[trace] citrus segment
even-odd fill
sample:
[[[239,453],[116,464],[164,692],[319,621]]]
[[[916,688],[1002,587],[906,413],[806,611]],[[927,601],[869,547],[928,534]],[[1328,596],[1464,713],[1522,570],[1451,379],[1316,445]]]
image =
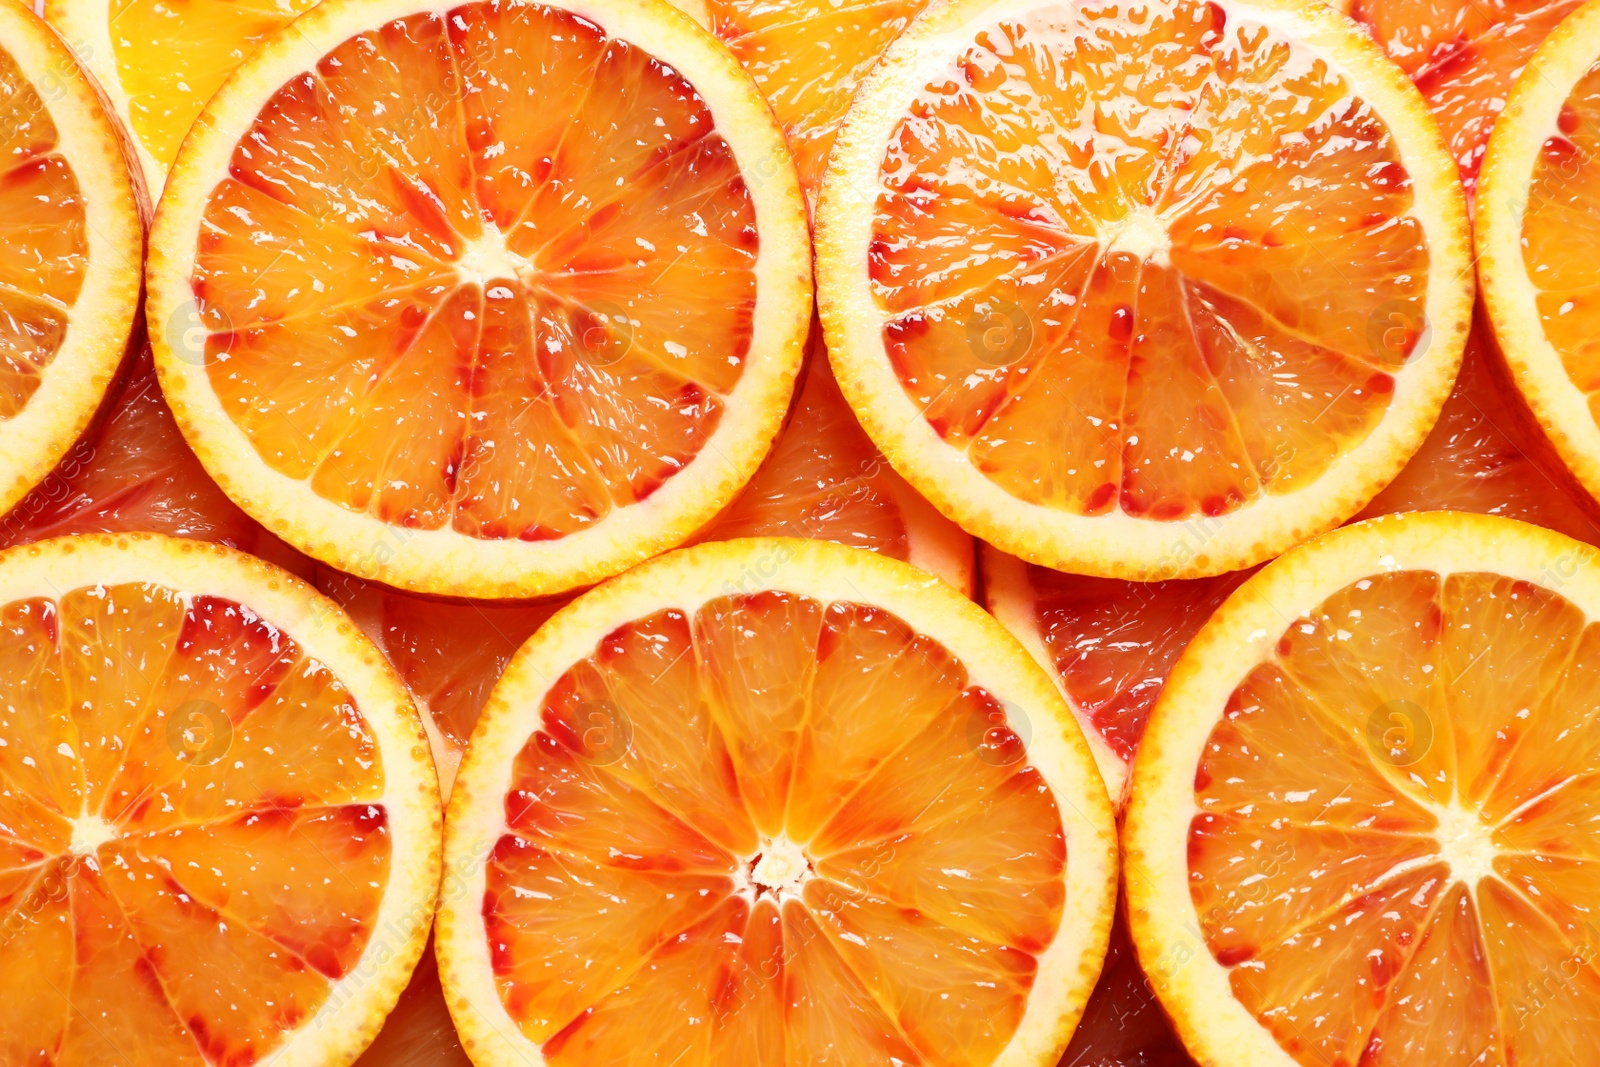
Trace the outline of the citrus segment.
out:
[[[1419,99],[1366,41],[1314,6],[1168,2],[1136,10],[1088,3],[1007,8],[974,0],[921,18],[867,80],[834,152],[818,220],[819,306],[841,385],[864,425],[903,475],[964,527],[1014,555],[1063,569],[1142,580],[1211,574],[1252,564],[1359,509],[1420,444],[1456,369],[1469,315],[1470,275],[1460,189]],[[1382,344],[1390,309],[1422,309],[1432,329]]]
[[[1558,453],[1592,496],[1600,484],[1594,459],[1600,444],[1593,397],[1600,383],[1586,324],[1594,320],[1589,291],[1593,282],[1582,251],[1594,241],[1588,207],[1594,195],[1595,173],[1589,162],[1600,121],[1600,75],[1595,68],[1600,49],[1600,17],[1586,6],[1563,22],[1534,55],[1510,95],[1506,112],[1489,147],[1480,188],[1480,274],[1494,335],[1517,384]]]
[[[91,420],[128,345],[138,300],[138,277],[143,248],[144,195],[129,174],[120,127],[103,110],[97,88],[49,26],[22,5],[10,5],[0,19],[0,219],[0,457],[0,513],[10,508],[49,472]]]
[[[708,540],[783,536],[813,538],[876,551],[903,560],[943,577],[959,590],[972,591],[975,566],[973,540],[930,505],[894,471],[865,434],[840,392],[825,354],[815,335],[791,416],[765,463],[740,496],[699,539]]]
[[[1549,531],[1490,517],[1433,511],[1373,520],[1327,535],[1262,570],[1222,606],[1174,667],[1139,754],[1125,831],[1133,933],[1166,1009],[1200,1062],[1315,1063],[1577,1064],[1600,984],[1583,955],[1584,919],[1594,900],[1582,859],[1594,849],[1589,755],[1584,703],[1566,704],[1593,671],[1576,657],[1600,634],[1600,572],[1593,549]],[[1530,979],[1561,960],[1568,969],[1560,992],[1540,993]],[[1200,950],[1183,967],[1155,967],[1191,945]]]
[[[466,892],[445,902],[439,929],[440,972],[466,1048],[479,1062],[614,1063],[645,1057],[699,1064],[805,1062],[990,1064],[1006,1056],[1051,1065],[1064,1047],[1097,969],[1110,919],[1114,879],[1105,842],[1111,815],[1089,758],[1047,681],[981,612],[942,582],[876,554],[806,540],[711,542],[661,559],[584,595],[553,618],[511,661],[480,722],[453,792],[448,848]]]
[[[349,1063],[376,1032],[421,950],[436,883],[437,796],[416,726],[400,688],[369,647],[288,575],[228,550],[148,535],[47,540],[0,556],[0,613],[7,635],[0,673],[6,711],[0,723],[0,820],[28,880],[6,878],[8,920],[0,937],[5,972],[19,983],[14,1002],[31,1005],[30,1022],[6,1029],[7,1058],[16,1062],[247,1063],[270,1057],[288,1063]],[[68,934],[59,946],[40,922]]]
[[[150,262],[151,321],[197,320],[194,339],[157,332],[156,359],[181,426],[223,488],[276,531],[329,563],[423,592],[507,596],[553,593],[591,582],[682,540],[722,509],[757,466],[778,426],[801,355],[808,308],[804,213],[779,132],[749,81],[705,34],[666,8],[473,2],[445,12],[419,12],[393,0],[350,0],[308,14],[254,53],[213,101],[173,167]],[[398,541],[394,554],[371,567],[372,543]]]

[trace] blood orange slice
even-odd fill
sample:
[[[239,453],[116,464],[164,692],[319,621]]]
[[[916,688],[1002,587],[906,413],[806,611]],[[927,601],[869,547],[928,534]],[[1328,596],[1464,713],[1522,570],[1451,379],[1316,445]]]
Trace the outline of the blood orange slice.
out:
[[[1512,92],[1487,153],[1479,192],[1478,221],[1479,274],[1495,338],[1518,386],[1558,453],[1592,496],[1600,491],[1600,361],[1595,358],[1593,340],[1598,324],[1594,291],[1600,281],[1587,250],[1596,241],[1592,223],[1600,197],[1600,171],[1592,158],[1600,139],[1600,9],[1589,3],[1568,18],[1540,47]]]
[[[700,545],[656,560],[586,594],[551,619],[518,654],[494,691],[458,776],[448,815],[446,892],[436,936],[445,991],[466,1047],[477,1063],[885,1064],[1055,1064],[1101,966],[1116,890],[1111,808],[1079,731],[1047,678],[991,618],[944,583],[884,556],[814,541],[761,539]]]
[[[1132,933],[1164,1005],[1196,1059],[1205,1064],[1516,1064],[1533,1067],[1582,1064],[1593,1049],[1600,985],[1589,949],[1596,898],[1595,770],[1600,752],[1594,671],[1600,626],[1600,553],[1562,535],[1509,520],[1448,511],[1377,518],[1335,532],[1270,564],[1223,605],[1179,659],[1158,703],[1137,758],[1124,838]]]
[[[194,1065],[229,1063],[346,1064],[371,1040],[405,984],[426,939],[439,872],[440,803],[419,725],[399,681],[337,608],[287,573],[225,548],[153,535],[91,535],[46,541],[0,554],[0,706],[0,975],[0,1060],[10,1063]]]
[[[1165,1],[1150,6],[967,1],[924,13],[865,81],[835,146],[817,219],[819,307],[841,387],[871,436],[906,479],[967,530],[1028,561],[1101,576],[1146,579],[1213,574],[1253,564],[1361,509],[1420,444],[1450,388],[1467,332],[1472,288],[1464,210],[1454,168],[1416,90],[1345,20],[1316,4]],[[1387,344],[1394,313],[1428,325]]]
[[[101,420],[73,446],[52,471],[0,521],[0,548],[62,535],[95,532],[153,532],[226,544],[277,564],[304,578],[312,577],[313,563],[248,517],[209,478],[181,436],[160,393],[147,346],[107,395]]]
[[[315,8],[254,52],[213,99],[175,162],[154,228],[148,279],[158,372],[180,426],[223,489],[275,532],[327,563],[421,592],[500,597],[548,595],[593,582],[688,538],[727,505],[763,459],[785,413],[810,321],[807,231],[803,205],[780,131],[750,80],[712,37],[663,4],[484,2],[426,11],[400,0],[339,0]]]
[[[151,198],[157,199],[180,144],[209,98],[257,44],[312,5],[313,0],[185,0],[180,5],[158,0],[51,0],[44,4],[44,17],[72,44],[81,62],[92,72],[130,134]]]
[[[50,472],[90,422],[128,346],[138,302],[143,241],[143,194],[129,173],[121,131],[104,110],[96,88],[49,26],[20,4],[0,7],[0,303],[0,515],[8,510]]]

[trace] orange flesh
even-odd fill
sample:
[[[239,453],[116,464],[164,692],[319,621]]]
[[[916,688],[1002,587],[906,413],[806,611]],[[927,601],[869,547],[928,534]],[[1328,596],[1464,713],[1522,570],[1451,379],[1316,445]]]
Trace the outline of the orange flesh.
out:
[[[1228,970],[1234,994],[1297,1062],[1308,1064],[1581,1064],[1590,1062],[1600,988],[1587,924],[1600,903],[1600,847],[1592,829],[1600,795],[1600,721],[1594,704],[1600,689],[1600,628],[1552,589],[1491,574],[1397,571],[1356,582],[1289,626],[1273,654],[1240,684],[1207,742],[1194,784],[1198,808],[1188,840],[1191,893],[1209,951]],[[1537,979],[1559,971],[1563,978],[1546,988]]]
[[[311,562],[253,521],[211,481],[182,437],[160,393],[147,348],[108,393],[103,418],[65,456],[54,471],[0,520],[0,548],[74,533],[148,531],[226,544],[261,557],[309,578]]]
[[[1146,8],[1054,7],[992,28],[917,97],[893,137],[882,170],[870,265],[889,355],[904,388],[932,427],[988,477],[1022,500],[1089,516],[1115,509],[1159,521],[1228,513],[1260,495],[1303,487],[1370,432],[1388,405],[1395,373],[1412,354],[1421,333],[1370,330],[1387,305],[1400,313],[1421,306],[1430,260],[1411,207],[1411,186],[1385,126],[1317,56],[1256,23],[1228,23],[1221,7],[1176,0]],[[1149,85],[1149,99],[1136,98],[1129,85]]]
[[[120,84],[128,103],[132,132],[163,168],[171,166],[180,144],[205,105],[225,79],[262,40],[312,5],[311,0],[111,0],[109,7],[110,36]]]
[[[1054,799],[991,695],[971,684],[951,653],[881,610],[766,591],[719,598],[690,614],[671,609],[622,625],[551,687],[542,724],[517,759],[506,804],[507,831],[490,859],[484,912],[501,1000],[551,1064],[786,1062],[987,1064],[1019,1024],[1039,955],[1051,942],[1064,905],[1065,841]]]
[[[757,241],[751,196],[705,104],[676,72],[573,15],[540,6],[479,3],[438,15],[417,15],[347,41],[273,95],[236,151],[205,212],[193,283],[206,330],[206,369],[222,404],[269,465],[332,501],[387,522],[484,538],[557,539],[645,498],[692,460],[719,423],[726,395],[740,379],[751,335]]]
[[[1572,383],[1589,397],[1590,413],[1600,413],[1600,347],[1595,340],[1600,324],[1600,274],[1587,252],[1597,235],[1594,206],[1600,198],[1600,169],[1593,165],[1594,152],[1600,148],[1600,63],[1580,78],[1561,108],[1556,130],[1551,130],[1533,170],[1522,230],[1523,259],[1536,294],[1536,303],[1545,336],[1560,355]]]
[[[774,3],[763,0],[705,0],[712,32],[726,43],[759,86],[784,130],[809,202],[815,203],[834,138],[858,86],[887,46],[925,5],[925,0],[845,0],[839,4],[820,0]]]
[[[0,607],[0,742],[0,983],[0,1060],[9,1063],[101,1064],[115,1061],[249,1064],[265,1057],[326,1001],[333,981],[351,972],[372,931],[391,854],[376,743],[341,684],[292,640],[234,602],[142,583],[77,589],[55,600],[25,599]]]
[[[1495,119],[1505,104],[1510,88],[1540,43],[1559,22],[1580,4],[1577,0],[1354,0],[1349,11],[1411,78],[1423,94],[1446,139],[1471,203],[1476,189],[1478,173]]]
[[[1148,978],[1140,967],[1127,928],[1125,913],[1119,908],[1102,973],[1070,1045],[1059,1061],[1060,1067],[1195,1067],[1164,1015]],[[1181,965],[1175,957],[1170,963],[1175,967]]]
[[[84,207],[71,165],[57,150],[58,134],[43,100],[27,80],[11,55],[0,47],[0,420],[16,417],[37,390],[45,370],[65,340],[70,309],[78,297],[87,266],[88,244]]]

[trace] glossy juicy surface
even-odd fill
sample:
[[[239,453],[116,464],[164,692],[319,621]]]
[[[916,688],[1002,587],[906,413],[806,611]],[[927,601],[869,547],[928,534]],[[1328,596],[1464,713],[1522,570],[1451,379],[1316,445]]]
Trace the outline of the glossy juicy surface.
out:
[[[343,43],[272,96],[239,146],[206,208],[192,281],[206,333],[203,357],[220,402],[268,465],[335,503],[394,524],[488,538],[553,539],[584,528],[615,509],[641,501],[690,462],[719,423],[726,395],[740,379],[750,339],[757,240],[751,195],[705,103],[675,71],[572,14],[536,5],[486,3],[398,21]]]
[[[1229,513],[1256,497],[1303,487],[1368,434],[1387,408],[1396,372],[1412,354],[1421,330],[1373,331],[1384,310],[1421,306],[1430,257],[1411,207],[1411,184],[1385,124],[1319,56],[1260,24],[1228,17],[1219,5],[1170,1],[1126,10],[1117,5],[1052,6],[992,27],[920,92],[892,138],[882,169],[870,265],[890,358],[904,388],[930,425],[1000,487],[1023,500],[1087,516],[1114,510],[1157,521]]]
[[[237,603],[145,583],[84,588],[0,607],[0,981],[0,1059],[7,1063],[249,1064],[269,1057],[287,1030],[307,1021],[354,966],[371,935],[388,871],[390,848],[377,746],[345,688],[292,640]]]
[[[881,610],[769,592],[717,598],[691,614],[669,609],[622,625],[554,684],[544,702],[543,725],[518,756],[506,802],[507,829],[489,860],[484,912],[500,994],[512,1016],[552,1064],[715,1063],[988,1064],[1022,1018],[1039,955],[1052,941],[1064,904],[1065,841],[1054,799],[991,695],[972,685],[951,653]]]
[[[1589,1062],[1600,1009],[1600,982],[1586,953],[1599,896],[1600,834],[1596,834],[1600,628],[1554,589],[1493,574],[1396,571],[1357,581],[1287,627],[1273,654],[1239,684],[1207,742],[1195,782],[1196,814],[1189,833],[1191,891],[1207,948],[1228,971],[1234,994],[1298,1063],[1308,1064],[1575,1065]],[[1564,980],[1540,985],[1537,978],[1559,970]]]
[[[88,238],[84,206],[73,169],[59,150],[59,135],[38,89],[28,82],[11,54],[0,48],[0,420],[16,417],[37,390],[44,371],[65,340],[70,309],[78,297],[88,263]]]

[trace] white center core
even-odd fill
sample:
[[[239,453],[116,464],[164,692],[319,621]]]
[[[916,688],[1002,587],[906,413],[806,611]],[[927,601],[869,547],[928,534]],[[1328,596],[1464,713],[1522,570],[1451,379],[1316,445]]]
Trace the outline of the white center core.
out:
[[[1474,888],[1479,881],[1494,874],[1493,861],[1499,851],[1494,844],[1489,828],[1478,814],[1453,801],[1449,806],[1432,808],[1440,826],[1435,835],[1440,847],[1441,857],[1451,867],[1452,877]]]
[[[85,814],[72,821],[72,834],[70,844],[70,852],[80,856],[92,853],[100,846],[118,837],[115,827],[99,816]]]
[[[809,862],[802,848],[785,837],[781,837],[765,842],[759,857],[751,871],[751,881],[761,889],[780,896],[797,895],[811,873]]]
[[[1140,260],[1154,260],[1160,265],[1166,265],[1166,256],[1171,244],[1170,237],[1163,222],[1151,208],[1141,206],[1134,209],[1122,219],[1108,226],[1105,235],[1108,242],[1108,250],[1126,253]]]
[[[533,262],[509,249],[504,234],[490,224],[477,238],[467,241],[455,264],[457,272],[463,281],[485,286],[493,279],[516,280],[533,269]]]

